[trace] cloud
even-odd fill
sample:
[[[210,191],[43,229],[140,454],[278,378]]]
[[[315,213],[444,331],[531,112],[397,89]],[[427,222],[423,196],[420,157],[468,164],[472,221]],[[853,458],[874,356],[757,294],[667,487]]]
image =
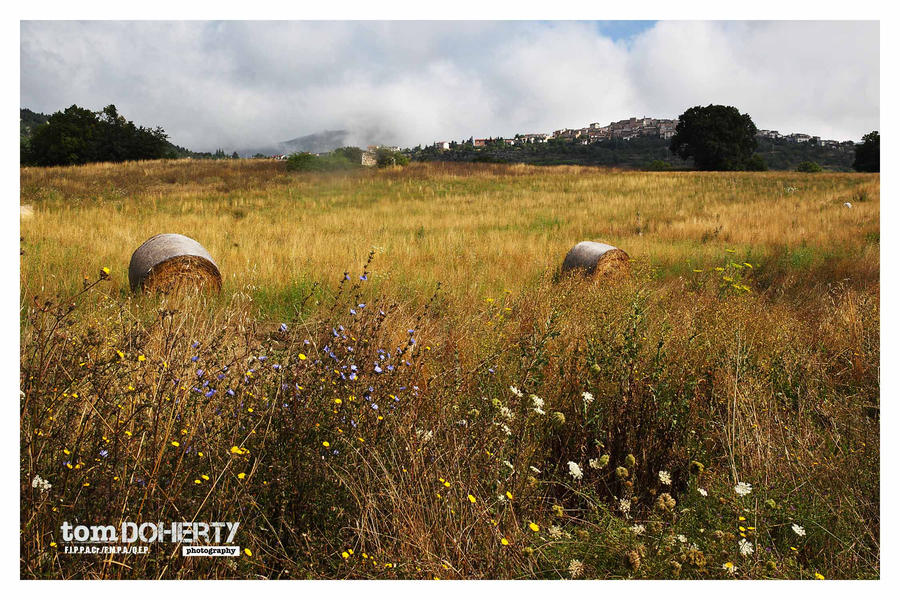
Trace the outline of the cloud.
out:
[[[662,22],[615,40],[592,22],[106,22],[24,21],[21,27],[21,106],[49,113],[73,104],[98,109],[111,102],[136,123],[163,126],[175,143],[199,150],[247,148],[329,129],[349,129],[354,143],[394,143],[407,146],[441,140],[550,130],[635,116],[675,117],[692,104],[727,103],[751,114],[759,127],[811,133],[838,139],[854,139],[879,126],[879,34],[877,22]]]

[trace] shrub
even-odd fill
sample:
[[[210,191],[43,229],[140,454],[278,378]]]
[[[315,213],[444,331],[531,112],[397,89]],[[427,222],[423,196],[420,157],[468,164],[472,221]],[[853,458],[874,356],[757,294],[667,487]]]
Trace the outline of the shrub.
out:
[[[799,172],[808,173],[817,173],[822,171],[822,167],[817,163],[813,161],[803,161],[798,165],[796,170]]]
[[[287,160],[287,169],[291,171],[324,172],[349,170],[361,166],[358,162],[354,163],[345,153],[340,153],[336,152],[320,156],[305,152],[301,152],[290,155]]]

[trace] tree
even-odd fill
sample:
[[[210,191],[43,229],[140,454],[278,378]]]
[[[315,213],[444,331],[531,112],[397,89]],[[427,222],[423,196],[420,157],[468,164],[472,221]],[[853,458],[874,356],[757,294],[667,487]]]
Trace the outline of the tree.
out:
[[[90,162],[156,159],[165,157],[170,151],[167,136],[161,128],[149,129],[136,126],[118,113],[115,105],[109,105],[98,113],[73,105],[63,111],[52,114],[45,124],[35,129],[27,148],[23,148],[22,162],[43,166],[81,164]]]
[[[862,172],[880,172],[880,136],[877,130],[863,136],[862,143],[855,145],[855,159],[853,163],[854,170]]]
[[[799,172],[810,173],[816,173],[822,171],[822,167],[817,163],[813,161],[803,161],[798,165],[796,170]]]
[[[702,170],[720,170],[725,171],[742,170],[751,167],[759,168],[758,161],[753,159],[757,144],[756,137],[757,129],[749,115],[740,113],[736,107],[718,105],[710,105],[705,107],[697,106],[687,109],[680,117],[670,144],[671,151],[683,159],[693,158],[695,168]]]

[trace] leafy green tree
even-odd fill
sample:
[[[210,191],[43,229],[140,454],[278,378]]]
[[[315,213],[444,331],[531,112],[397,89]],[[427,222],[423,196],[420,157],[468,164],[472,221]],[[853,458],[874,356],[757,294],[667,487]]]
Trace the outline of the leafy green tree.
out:
[[[728,171],[741,170],[760,166],[752,162],[757,143],[755,136],[758,131],[749,115],[740,113],[736,107],[718,105],[709,105],[705,107],[697,106],[687,109],[680,117],[670,144],[671,151],[683,159],[693,158],[696,169]]]
[[[799,172],[810,173],[816,173],[822,171],[822,167],[817,163],[813,161],[803,161],[798,165],[796,170]]]
[[[376,163],[378,167],[397,166],[406,166],[409,162],[409,157],[402,153],[384,147],[376,149]]]
[[[73,105],[63,111],[52,114],[45,124],[35,129],[27,148],[23,148],[22,162],[44,166],[79,164],[93,162],[156,159],[166,157],[172,150],[165,133],[161,128],[149,129],[136,126],[119,114],[114,105],[109,105],[98,113]]]
[[[853,165],[854,170],[862,172],[880,172],[880,136],[877,130],[863,136],[862,143],[855,146],[855,159]]]
[[[356,164],[361,165],[362,161],[363,150],[357,147],[349,146],[334,149],[333,154],[345,157],[349,162]]]

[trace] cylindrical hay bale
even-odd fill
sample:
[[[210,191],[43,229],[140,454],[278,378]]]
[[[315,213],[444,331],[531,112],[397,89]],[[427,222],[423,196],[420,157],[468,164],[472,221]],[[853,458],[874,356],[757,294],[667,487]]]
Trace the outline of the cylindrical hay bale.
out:
[[[205,248],[196,241],[183,235],[167,233],[154,236],[143,243],[132,255],[129,266],[129,281],[132,291],[157,292],[170,293],[187,288],[220,290],[222,278],[219,269]]]
[[[574,246],[567,254],[563,262],[562,269],[563,273],[574,270],[581,270],[587,277],[604,277],[627,273],[630,269],[630,259],[627,253],[615,247],[602,243],[590,241],[582,241]]]

